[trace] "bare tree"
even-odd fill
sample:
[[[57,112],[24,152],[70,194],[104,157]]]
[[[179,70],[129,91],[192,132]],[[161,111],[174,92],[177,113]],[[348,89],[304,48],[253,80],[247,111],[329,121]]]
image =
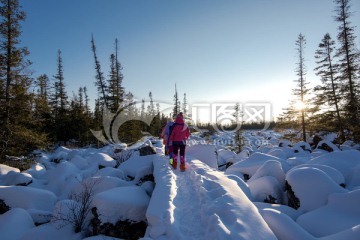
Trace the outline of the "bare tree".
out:
[[[78,192],[72,192],[70,196],[70,201],[66,202],[67,211],[63,211],[63,209],[58,209],[57,213],[53,216],[52,220],[56,222],[63,222],[64,225],[70,224],[73,226],[75,233],[81,232],[85,226],[87,217],[90,212],[94,194],[95,194],[95,188],[99,183],[99,179],[93,179],[81,182],[81,190]]]

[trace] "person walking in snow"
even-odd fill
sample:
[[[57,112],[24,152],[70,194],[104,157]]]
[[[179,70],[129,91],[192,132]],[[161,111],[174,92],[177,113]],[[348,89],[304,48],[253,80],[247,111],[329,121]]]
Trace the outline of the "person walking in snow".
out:
[[[185,171],[185,161],[186,163],[185,156],[186,140],[188,139],[190,135],[190,131],[187,125],[184,123],[183,114],[180,112],[176,117],[173,129],[172,129],[169,140],[169,146],[172,146],[173,150],[173,159],[172,164],[170,161],[170,163],[175,170],[177,167],[178,157],[178,153],[180,150],[180,169],[181,171]]]
[[[166,125],[164,127],[162,131],[163,144],[165,145],[165,155],[168,156],[168,154],[171,160],[173,156],[172,152],[172,146],[169,146],[169,139],[171,132],[172,127],[174,123],[172,119],[170,118],[169,118]]]

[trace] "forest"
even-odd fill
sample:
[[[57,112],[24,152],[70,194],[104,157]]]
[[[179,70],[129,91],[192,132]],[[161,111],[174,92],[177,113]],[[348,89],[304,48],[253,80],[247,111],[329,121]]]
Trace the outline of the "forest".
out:
[[[87,85],[71,91],[76,93],[69,96],[63,69],[62,49],[53,49],[58,53],[54,63],[57,67],[56,74],[44,73],[38,76],[34,76],[28,49],[21,39],[21,25],[27,18],[18,0],[0,0],[0,145],[0,162],[7,156],[18,156],[25,155],[36,149],[48,149],[55,145],[99,146],[103,143],[94,136],[91,130],[104,131],[104,122],[113,121],[105,118],[104,112],[111,112],[113,116],[121,115],[124,119],[117,132],[117,139],[130,145],[146,134],[160,136],[161,128],[170,117],[161,112],[159,103],[154,102],[152,92],[140,102],[136,102],[132,93],[123,87],[124,77],[122,73],[123,67],[118,57],[118,39],[114,39],[114,51],[109,57],[108,67],[110,71],[105,73],[99,60],[94,35],[89,40],[94,60],[94,85],[99,93],[94,104],[90,103]],[[337,37],[326,33],[318,45],[318,50],[313,54],[317,66],[315,70],[322,84],[310,89],[306,77],[306,60],[311,58],[305,55],[306,37],[301,32],[295,42],[297,58],[295,73],[297,77],[293,91],[294,99],[289,102],[289,106],[275,122],[271,123],[271,127],[280,130],[289,128],[298,130],[298,133],[291,137],[301,136],[301,140],[308,141],[311,136],[322,131],[338,133],[337,143],[342,143],[348,140],[359,142],[360,138],[359,86],[360,70],[360,53],[357,45],[356,26],[352,23],[353,11],[350,0],[334,0],[335,16],[334,20],[338,23]],[[172,116],[181,111],[186,114],[188,103],[186,94],[180,97],[175,84]],[[259,123],[244,124],[244,128],[259,128]],[[112,142],[111,136],[107,141]]]

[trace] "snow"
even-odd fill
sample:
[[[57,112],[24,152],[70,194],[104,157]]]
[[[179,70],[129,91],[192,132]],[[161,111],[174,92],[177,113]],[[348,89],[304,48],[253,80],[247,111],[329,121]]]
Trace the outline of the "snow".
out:
[[[87,190],[91,192],[92,199],[90,207],[96,207],[99,218],[103,223],[115,223],[120,220],[143,221],[148,223],[144,239],[274,239],[319,239],[323,240],[348,239],[360,239],[360,154],[355,145],[350,143],[343,147],[333,146],[328,138],[323,141],[334,150],[330,153],[323,149],[312,150],[309,144],[304,142],[294,143],[281,138],[280,134],[270,131],[266,132],[246,131],[244,134],[246,145],[242,153],[236,154],[223,145],[231,139],[229,133],[223,135],[219,133],[210,145],[196,133],[186,149],[187,168],[185,172],[172,169],[162,151],[161,141],[149,137],[130,147],[122,144],[109,145],[99,149],[92,148],[74,149],[59,147],[53,153],[43,152],[29,169],[23,171],[0,163],[0,198],[11,209],[0,215],[0,227],[1,239],[61,239],[80,240],[117,239],[105,235],[91,236],[91,227],[89,223],[93,216],[91,212],[86,217],[84,227],[80,233],[75,233],[73,225],[64,219],[81,206],[77,197]],[[299,200],[299,209],[288,207],[289,195],[285,188],[286,182]],[[157,154],[140,157],[135,148],[150,145],[155,147]],[[115,150],[134,151],[128,160],[120,164],[116,160],[117,154]],[[235,163],[226,169],[217,167],[228,162]],[[274,203],[264,203],[265,199],[272,201]]]
[[[97,208],[98,213],[102,222],[107,222],[115,224],[118,220],[130,220],[135,222],[144,221],[145,219],[145,214],[150,198],[142,188],[137,186],[124,186],[110,189],[102,192],[95,195],[93,203],[93,206]]]

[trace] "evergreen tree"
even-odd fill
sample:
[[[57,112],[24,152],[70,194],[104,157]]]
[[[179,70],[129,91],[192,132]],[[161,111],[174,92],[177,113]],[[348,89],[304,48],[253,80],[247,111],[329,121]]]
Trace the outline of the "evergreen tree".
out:
[[[140,112],[140,117],[141,121],[145,121],[145,114],[146,116],[145,109],[145,99],[142,99],[142,102]]]
[[[68,105],[68,98],[67,93],[65,87],[63,71],[63,66],[61,54],[61,50],[58,50],[57,65],[57,73],[54,77],[54,100],[55,98],[54,104],[55,102],[54,109],[57,115],[61,112],[63,113],[65,112]]]
[[[104,78],[103,73],[101,70],[100,62],[98,60],[96,52],[96,48],[93,35],[92,36],[91,42],[92,46],[92,49],[94,57],[96,74],[96,80],[95,85],[97,86],[98,92],[98,99],[100,106],[101,109],[105,108],[103,107],[108,107],[107,96],[107,92],[108,92],[106,83]]]
[[[182,111],[185,117],[186,115],[187,117],[187,102],[186,93],[184,93],[184,95],[182,107]]]
[[[117,100],[116,104],[119,106],[123,100],[124,91],[124,87],[122,86],[123,76],[122,72],[121,72],[123,69],[121,64],[118,58],[118,39],[115,39],[115,58],[116,82],[115,87],[116,92]]]
[[[336,67],[333,61],[333,57],[335,46],[335,41],[333,41],[327,32],[319,45],[319,47],[316,51],[315,58],[319,61],[315,62],[319,65],[314,69],[317,75],[321,77],[322,84],[314,88],[315,94],[316,92],[315,106],[317,106],[317,111],[321,112],[321,118],[326,118],[326,116],[330,117],[329,121],[322,121],[320,122],[332,126],[336,126],[335,130],[339,131],[340,135],[340,139],[343,143],[345,141],[343,121],[340,112],[340,84],[336,75]],[[331,118],[333,115],[336,119],[334,124],[328,124],[334,122]],[[329,106],[328,110],[324,111],[324,105]],[[317,116],[317,120],[319,120],[319,116]]]
[[[176,117],[177,114],[180,113],[180,103],[178,95],[177,88],[176,84],[175,83],[175,88],[174,101],[173,116],[174,117]]]
[[[150,118],[153,118],[156,114],[155,108],[152,95],[152,93],[150,90],[149,95],[149,103],[147,111]]]
[[[0,157],[7,155],[15,155],[24,154],[31,149],[42,147],[46,141],[46,136],[37,132],[38,125],[34,118],[32,111],[33,105],[34,95],[29,93],[29,89],[32,83],[32,80],[29,73],[29,67],[31,62],[25,58],[29,53],[26,47],[20,47],[21,26],[21,22],[25,21],[26,14],[22,10],[18,0],[0,0],[0,60],[1,58],[0,67],[0,89],[1,97],[0,108],[1,112],[0,121]]]
[[[34,117],[37,122],[38,122],[39,126],[39,131],[43,132],[45,133],[50,132],[52,119],[51,113],[50,100],[49,102],[50,89],[50,85],[49,87],[50,82],[48,77],[46,74],[42,74],[44,75],[39,76],[35,82],[37,87],[37,93],[34,100],[35,100],[34,113]]]
[[[68,128],[71,123],[68,114],[68,96],[66,91],[65,86],[63,71],[63,63],[61,55],[61,50],[58,50],[57,63],[57,72],[54,76],[54,82],[53,89],[52,102],[54,117],[54,126],[52,127],[53,131],[54,140],[59,141],[65,143],[69,138],[69,132],[64,130]]]
[[[350,16],[351,18],[352,14],[350,11],[350,0],[334,0],[337,5],[336,10],[337,15],[335,19],[339,24],[338,30],[339,30],[337,37],[340,45],[336,54],[339,60],[339,77],[342,82],[342,91],[344,96],[345,102],[346,117],[348,122],[347,123],[353,133],[356,140],[360,140],[360,127],[358,127],[359,119],[359,98],[358,94],[359,90],[359,75],[360,67],[359,65],[360,55],[359,51],[356,47],[355,27],[351,26]]]
[[[88,116],[90,114],[89,99],[87,91],[87,87],[85,86],[83,87],[84,99],[84,104],[85,110]]]
[[[239,153],[242,151],[242,148],[244,144],[244,141],[241,128],[242,122],[241,123],[242,115],[241,108],[239,103],[236,103],[234,110],[235,110],[233,115],[234,119],[233,124],[233,128],[235,129],[234,140],[236,148],[236,152]]]
[[[305,119],[307,102],[306,101],[306,94],[307,96],[309,90],[306,87],[307,83],[305,78],[306,72],[304,55],[304,51],[306,42],[304,35],[301,34],[300,33],[296,42],[298,58],[297,66],[296,71],[298,77],[299,77],[295,82],[297,83],[297,87],[293,90],[294,95],[298,98],[298,102],[300,106],[298,107],[301,113],[301,122],[303,141],[307,142],[306,141],[306,126]]]

